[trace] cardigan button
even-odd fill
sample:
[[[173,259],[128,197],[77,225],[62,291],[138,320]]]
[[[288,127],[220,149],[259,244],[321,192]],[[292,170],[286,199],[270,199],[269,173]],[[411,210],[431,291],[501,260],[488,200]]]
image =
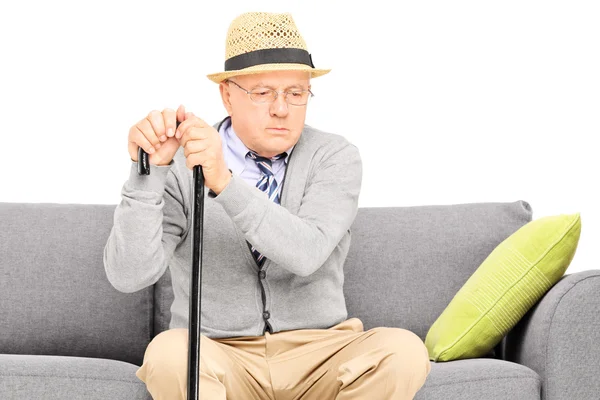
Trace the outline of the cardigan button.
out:
[[[262,270],[259,273],[260,280],[261,279],[265,279],[266,275],[266,271]]]
[[[263,318],[266,320],[270,318],[270,314],[269,311],[265,311],[264,313],[263,311]]]

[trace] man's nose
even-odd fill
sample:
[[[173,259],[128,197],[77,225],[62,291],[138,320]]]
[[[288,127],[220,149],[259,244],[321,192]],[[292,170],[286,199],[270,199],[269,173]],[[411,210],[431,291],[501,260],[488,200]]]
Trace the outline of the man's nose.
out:
[[[287,115],[288,111],[289,111],[287,101],[286,103],[285,94],[283,93],[278,93],[278,95],[271,105],[271,113],[272,115],[283,116]]]

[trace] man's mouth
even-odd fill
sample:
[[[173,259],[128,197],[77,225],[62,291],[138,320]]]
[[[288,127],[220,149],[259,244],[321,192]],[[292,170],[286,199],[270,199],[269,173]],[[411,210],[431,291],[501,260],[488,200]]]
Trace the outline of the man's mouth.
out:
[[[272,128],[267,128],[267,130],[271,130],[272,131],[281,133],[286,132],[289,130],[285,128],[274,127]]]

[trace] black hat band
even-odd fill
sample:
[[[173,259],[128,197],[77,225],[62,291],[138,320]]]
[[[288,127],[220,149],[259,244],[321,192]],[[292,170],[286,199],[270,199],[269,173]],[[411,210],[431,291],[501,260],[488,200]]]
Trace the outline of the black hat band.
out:
[[[239,70],[250,67],[255,65],[275,63],[291,63],[304,64],[309,66],[315,68],[313,64],[311,54],[307,51],[303,49],[293,48],[272,48],[270,49],[263,49],[241,54],[230,58],[225,61],[225,71]]]

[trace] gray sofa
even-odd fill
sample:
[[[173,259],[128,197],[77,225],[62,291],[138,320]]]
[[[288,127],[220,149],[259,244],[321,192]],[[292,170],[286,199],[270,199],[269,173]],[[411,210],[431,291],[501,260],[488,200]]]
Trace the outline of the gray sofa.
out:
[[[107,399],[116,400],[151,399],[144,385],[135,375],[147,345],[156,334],[168,328],[172,298],[169,271],[153,286],[128,295],[115,290],[107,280],[103,265],[103,250],[112,226],[115,205],[0,203],[0,399]],[[361,318],[366,329],[378,326],[402,327],[415,332],[424,340],[429,328],[464,283],[495,246],[532,218],[532,211],[527,201],[408,207],[360,208],[352,230],[352,241],[345,268],[345,291],[349,316]],[[483,358],[432,364],[432,371],[415,399],[548,399],[600,399],[600,270],[590,270],[565,276],[547,293],[494,350]],[[210,234],[210,227],[205,227],[204,235]]]

